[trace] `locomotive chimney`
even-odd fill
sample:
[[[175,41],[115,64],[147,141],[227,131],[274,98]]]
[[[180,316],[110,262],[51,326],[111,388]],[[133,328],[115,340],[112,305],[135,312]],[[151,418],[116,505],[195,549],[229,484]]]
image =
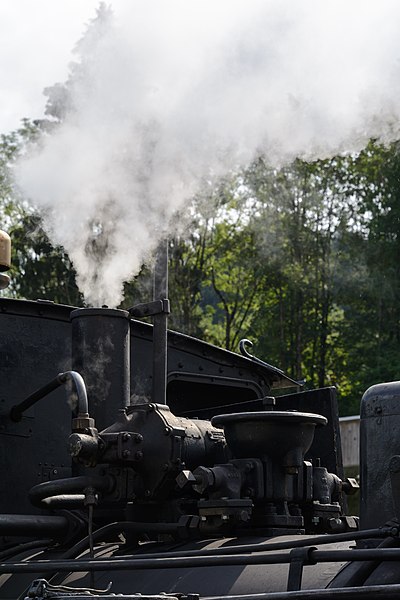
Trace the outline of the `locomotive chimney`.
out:
[[[118,410],[127,407],[130,402],[130,321],[128,311],[104,308],[75,309],[71,314],[72,328],[72,368],[80,373],[85,381],[87,389],[90,415],[94,418],[99,432],[116,421]]]
[[[162,311],[154,315],[153,322],[153,392],[152,394],[153,402],[160,404],[166,404],[167,368],[168,353],[167,336],[167,329],[169,308],[168,295],[168,241],[164,240],[159,246],[157,251],[154,272],[154,284],[153,291],[154,301],[161,301],[163,307]]]
[[[159,244],[155,258],[153,285],[153,301],[136,305],[128,309],[129,314],[134,318],[153,317],[153,369],[152,402],[158,404],[166,404],[167,371],[168,359],[168,316],[170,312],[170,306],[168,296],[168,240],[164,240]]]

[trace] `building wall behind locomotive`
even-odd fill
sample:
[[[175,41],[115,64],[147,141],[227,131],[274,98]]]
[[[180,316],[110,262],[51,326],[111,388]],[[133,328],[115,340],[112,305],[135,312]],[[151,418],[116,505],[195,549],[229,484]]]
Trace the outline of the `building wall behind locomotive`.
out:
[[[71,459],[66,449],[71,426],[71,410],[66,401],[66,391],[61,388],[41,400],[26,412],[19,423],[12,422],[8,417],[11,407],[48,382],[60,372],[71,368],[71,329],[70,314],[73,308],[46,302],[36,302],[0,299],[0,367],[1,385],[0,408],[0,471],[3,477],[0,492],[0,511],[6,513],[30,513],[34,511],[28,500],[27,491],[41,481],[71,476]],[[191,391],[192,407],[232,402],[239,398],[244,402],[267,395],[272,382],[246,366],[246,359],[213,347],[183,335],[171,332],[168,361],[169,383],[167,400],[176,411],[182,414],[188,385]],[[131,403],[150,400],[152,384],[152,329],[149,324],[132,321],[131,364]],[[107,414],[116,416],[120,399],[115,398],[115,409],[108,407]],[[91,389],[88,389],[89,405]]]

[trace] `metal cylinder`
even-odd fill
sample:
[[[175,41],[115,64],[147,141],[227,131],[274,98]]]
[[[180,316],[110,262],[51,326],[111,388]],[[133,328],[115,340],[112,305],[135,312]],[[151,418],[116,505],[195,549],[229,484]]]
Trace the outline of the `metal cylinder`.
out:
[[[0,229],[0,271],[8,270],[11,266],[11,240],[8,234]]]
[[[365,392],[361,401],[360,416],[360,528],[365,529],[381,526],[395,517],[399,518],[397,502],[398,493],[400,489],[399,480],[394,471],[390,469],[391,459],[399,454],[400,406],[400,381],[374,385]]]
[[[33,535],[38,536],[50,535],[59,536],[65,535],[68,529],[68,519],[64,516],[56,516],[2,514],[0,517],[0,535],[13,536],[22,536],[24,537]]]
[[[130,327],[129,312],[115,309],[88,308],[75,310],[71,312],[72,330],[72,367],[81,374],[84,379],[87,389],[90,416],[95,419],[97,429],[100,431],[116,421],[118,410],[129,405],[130,401]]]

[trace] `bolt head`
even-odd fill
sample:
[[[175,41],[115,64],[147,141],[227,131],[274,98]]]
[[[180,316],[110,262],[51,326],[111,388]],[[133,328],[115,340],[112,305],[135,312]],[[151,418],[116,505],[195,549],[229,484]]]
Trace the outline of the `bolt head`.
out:
[[[194,483],[196,482],[196,478],[193,473],[189,470],[182,470],[178,475],[176,478],[176,482],[179,487],[182,488],[186,486],[187,484]]]
[[[195,486],[193,484],[193,489],[200,494],[202,494],[208,489],[213,487],[214,483],[214,475],[212,471],[208,468],[203,466],[198,466],[193,473],[196,480]]]
[[[356,479],[354,478],[346,478],[344,482],[342,484],[342,488],[344,492],[348,495],[354,495],[359,489],[359,485]]]

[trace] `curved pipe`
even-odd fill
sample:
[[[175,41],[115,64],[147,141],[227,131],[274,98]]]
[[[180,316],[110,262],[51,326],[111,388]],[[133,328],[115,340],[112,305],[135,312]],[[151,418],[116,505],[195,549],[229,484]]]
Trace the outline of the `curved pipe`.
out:
[[[66,383],[68,381],[72,381],[75,387],[78,399],[78,413],[83,414],[88,414],[89,411],[88,406],[87,392],[85,383],[82,376],[78,372],[74,371],[67,371],[58,375],[62,383]]]
[[[80,476],[75,477],[45,482],[34,486],[29,492],[29,498],[32,504],[37,507],[43,509],[47,509],[51,506],[63,504],[62,505],[74,506],[82,504],[84,497],[83,493],[85,488],[92,487],[98,492],[102,491],[111,492],[115,484],[113,478],[109,476],[102,477],[98,476]]]
[[[78,414],[88,415],[88,402],[86,388],[83,378],[77,371],[68,371],[66,372],[60,373],[52,380],[45,385],[34,392],[23,401],[11,408],[10,417],[14,422],[19,422],[22,418],[23,413],[44,397],[56,389],[69,381],[73,382],[78,400]]]

